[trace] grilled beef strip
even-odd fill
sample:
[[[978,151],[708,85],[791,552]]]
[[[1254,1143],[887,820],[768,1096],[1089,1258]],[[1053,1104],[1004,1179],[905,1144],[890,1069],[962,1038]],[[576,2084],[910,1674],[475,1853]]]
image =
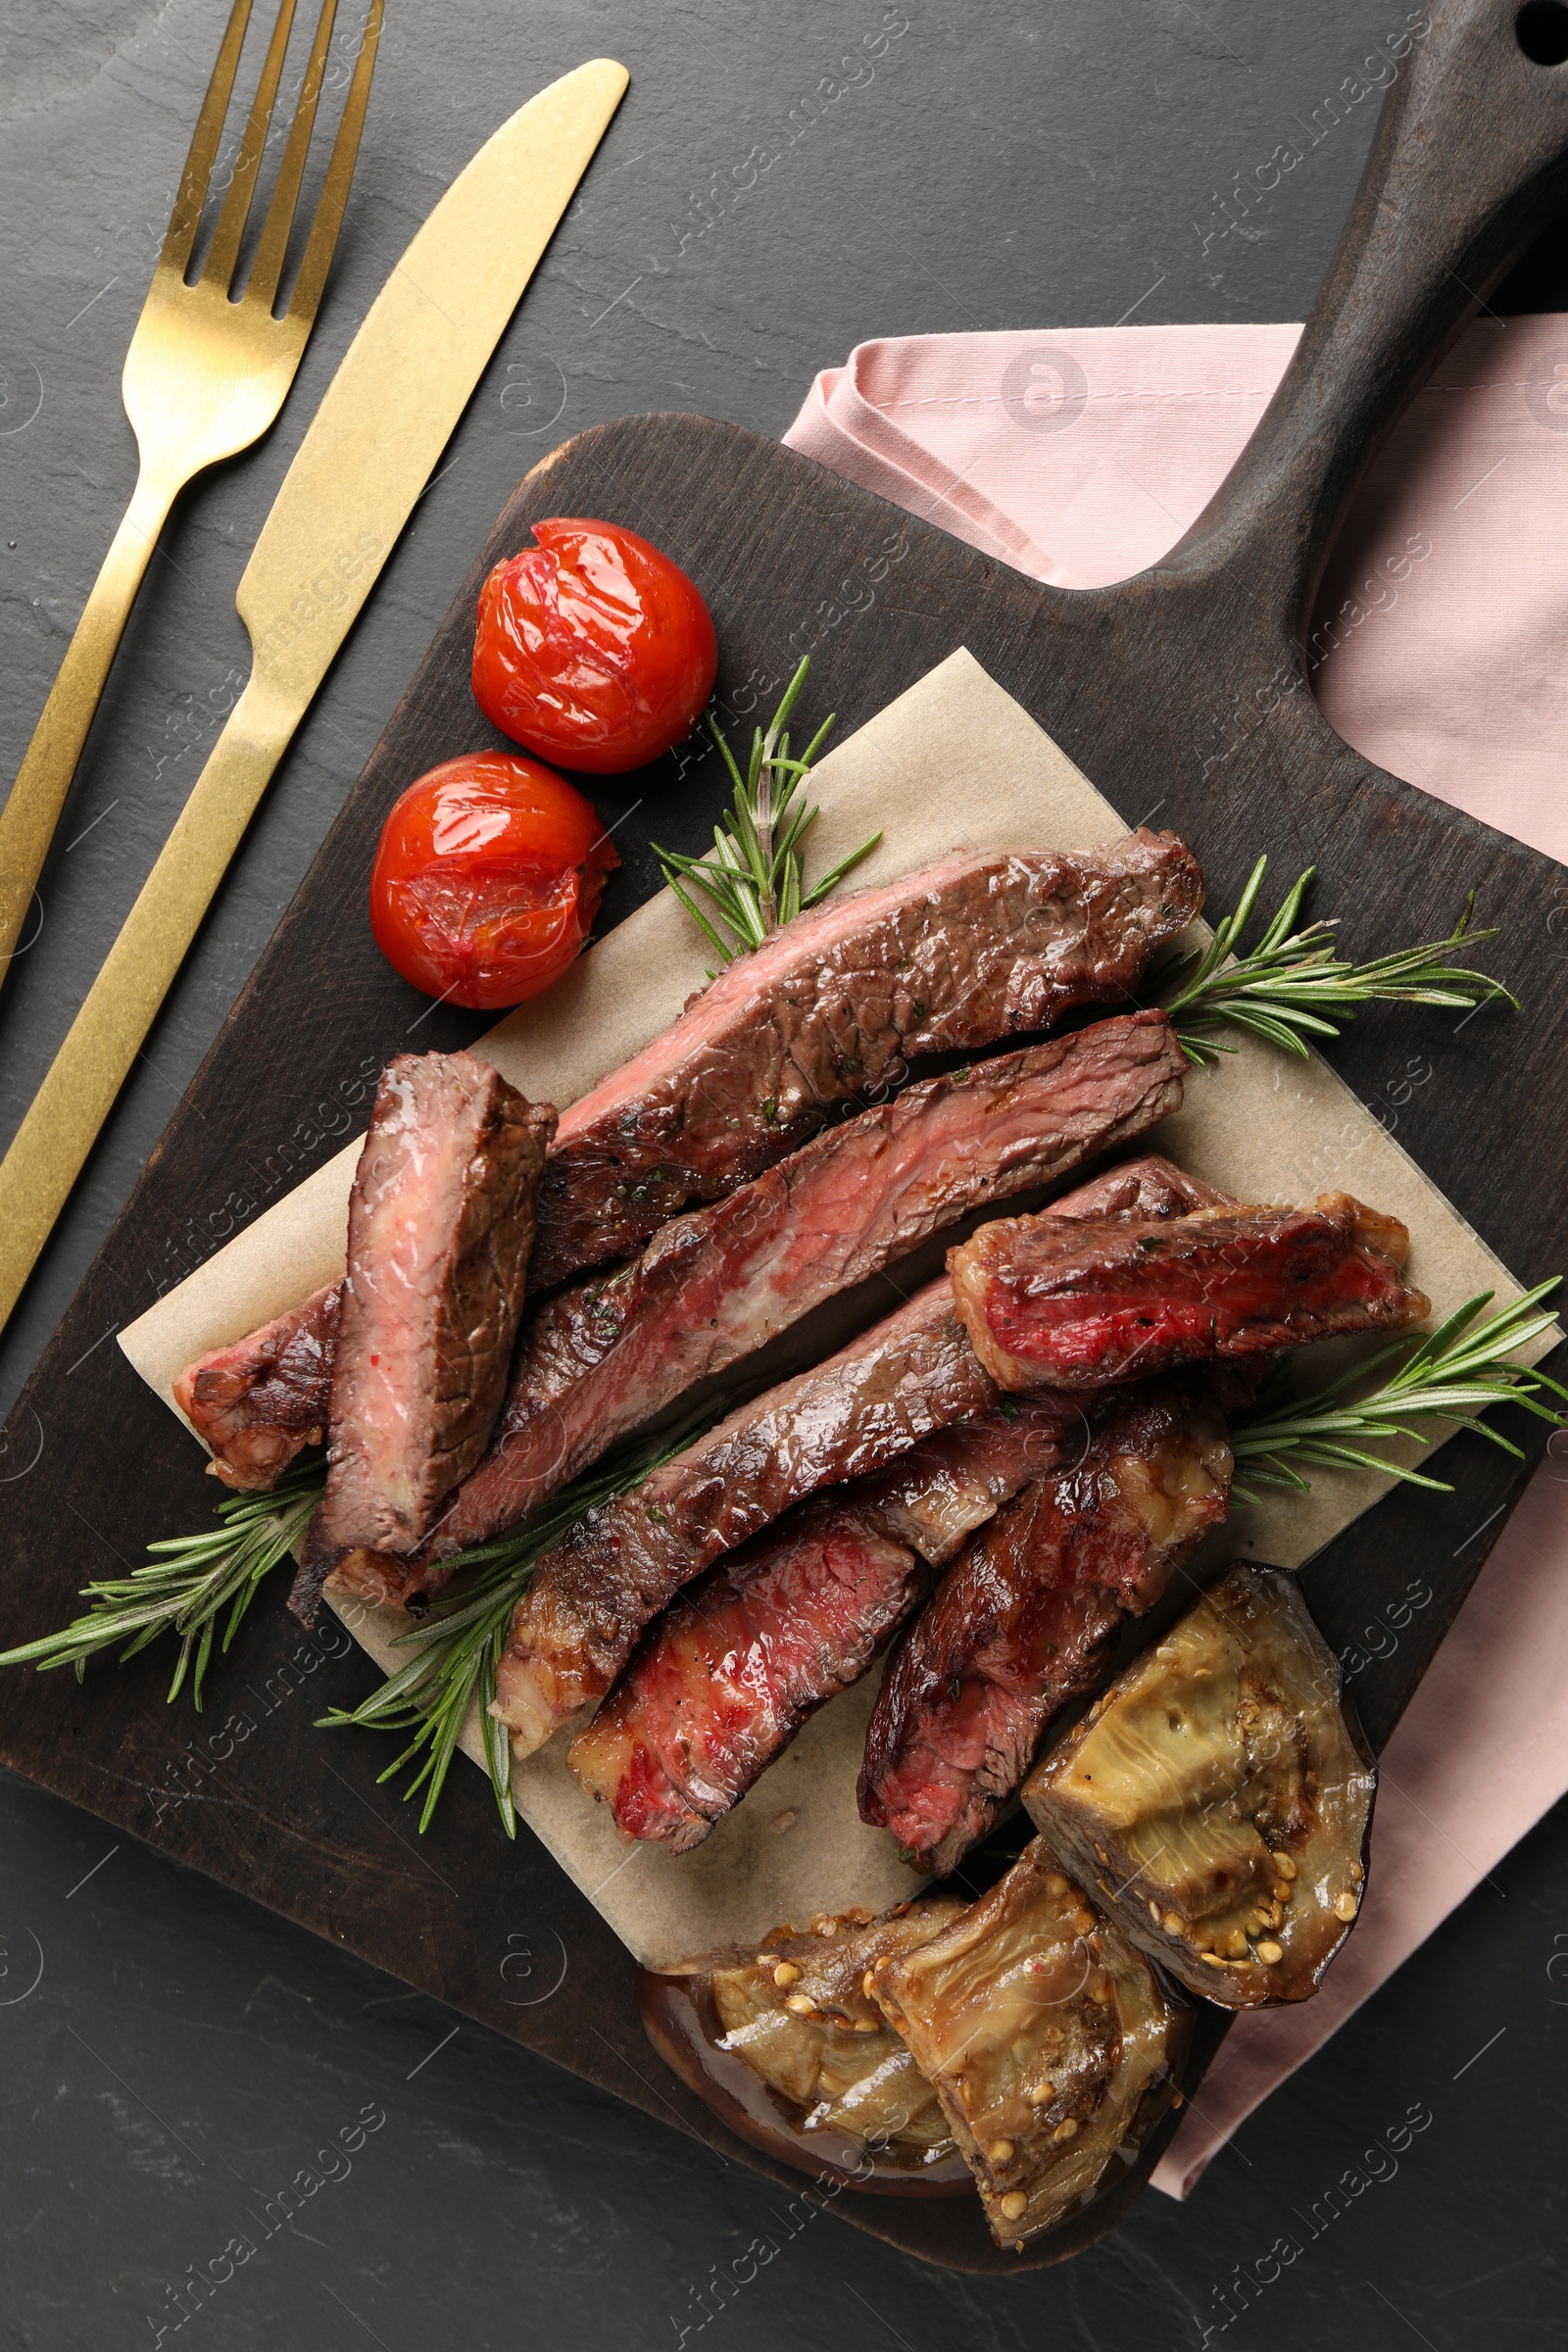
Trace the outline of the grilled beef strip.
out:
[[[484,1459],[458,1494],[427,1548],[439,1560],[520,1520],[616,1442],[698,1383],[747,1355],[827,1298],[880,1272],[963,1212],[1060,1177],[1089,1157],[1126,1143],[1181,1106],[1184,1057],[1164,1013],[1144,1010],[915,1085],[885,1105],[832,1128],[726,1199],[670,1222],[630,1265],[548,1298],[528,1318],[498,1428]]]
[[[765,1537],[765,1558],[759,1560],[748,1545],[717,1566],[662,1617],[569,1752],[570,1767],[585,1789],[610,1804],[621,1833],[684,1853],[699,1843],[824,1699],[858,1680],[920,1592],[925,1569],[913,1552],[872,1532],[856,1508],[821,1497]]]
[[[1197,914],[1203,896],[1198,864],[1177,838],[1141,830],[1108,850],[1073,857],[1052,852],[958,852],[888,886],[847,895],[795,919],[761,949],[739,959],[693,1000],[674,1026],[564,1113],[546,1166],[530,1278],[536,1294],[633,1250],[689,1202],[719,1199],[800,1148],[848,1096],[900,1081],[908,1055],[979,1048],[1017,1033],[1043,1029],[1075,1004],[1126,1003],[1151,955]],[[313,1396],[284,1405],[307,1418],[269,1420],[228,1348],[190,1366],[182,1382],[219,1375],[220,1404],[199,1426],[229,1484],[269,1486],[299,1446],[286,1440],[328,1419],[336,1286],[296,1310],[318,1357]],[[273,1327],[237,1345],[259,1348]]]
[[[1126,1004],[1152,954],[1190,923],[1203,902],[1200,869],[1177,837],[1142,830],[1105,849],[1085,853],[963,849],[889,884],[844,895],[793,919],[760,948],[735,960],[691,1002],[676,1024],[564,1113],[541,1198],[533,1282],[541,1290],[632,1250],[683,1206],[729,1193],[805,1143],[838,1102],[901,1075],[907,1056],[971,1049],[1048,1027],[1073,1005]]]
[[[854,1493],[867,1537],[901,1545],[933,1563],[942,1560],[1011,1493],[1056,1460],[1056,1416],[1044,1398],[1040,1416],[1003,1406],[960,1337],[946,1285],[938,1282],[850,1348],[739,1411],[630,1495],[586,1518],[540,1565],[515,1614],[498,1679],[497,1713],[526,1754],[580,1705],[610,1689],[642,1630],[681,1586],[807,1494],[861,1473]],[[1176,1214],[1215,1196],[1155,1156],[1094,1179],[1056,1203],[1059,1216],[1096,1215],[1110,1201]],[[831,1678],[834,1652],[807,1625],[798,1639]],[[810,1704],[802,1679],[793,1705]]]
[[[187,1367],[174,1381],[175,1401],[214,1454],[208,1470],[236,1492],[269,1492],[301,1449],[323,1442],[328,1418],[332,1360],[342,1285],[334,1283],[237,1342],[214,1350]]]
[[[1406,1228],[1343,1194],[1330,1194],[1310,1209],[1236,1206],[1202,1209],[1172,1222],[1119,1215],[1072,1228],[1047,1215],[991,1221],[949,1255],[956,1299],[976,1352],[1001,1387],[1014,1392],[1036,1386],[1097,1388],[1209,1359],[1246,1360],[1327,1336],[1403,1328],[1430,1313],[1430,1301],[1399,1277],[1409,1245]]]
[[[581,1705],[603,1696],[628,1658],[641,1630],[692,1577],[818,1489],[878,1468],[933,1432],[994,1405],[997,1392],[974,1356],[953,1307],[951,1286],[941,1277],[889,1318],[823,1362],[739,1408],[630,1493],[585,1515],[559,1545],[542,1555],[513,1617],[493,1712],[510,1730],[516,1754],[528,1755]]]
[[[174,1388],[179,1404],[215,1455],[210,1471],[237,1490],[267,1491],[303,1446],[321,1443],[328,1420],[338,1309],[343,1287],[339,1281],[242,1340],[200,1358],[179,1376]],[[612,1275],[595,1301],[592,1283],[562,1297],[562,1321],[552,1320],[553,1301],[544,1303],[523,1333],[522,1354],[493,1446],[496,1479],[513,1410],[533,1368],[538,1378],[523,1411],[524,1428],[536,1431],[540,1414],[558,1402],[546,1390],[568,1384],[579,1361],[597,1371],[609,1321],[583,1332],[583,1308],[605,1304],[605,1294],[620,1277]],[[1095,1180],[1096,1215],[1131,1211],[1163,1216],[1225,1203],[1225,1198],[1152,1154]],[[346,1587],[373,1599],[398,1600],[414,1588],[409,1571],[388,1558],[357,1553]],[[468,1482],[476,1487],[493,1474],[488,1459]],[[1056,1202],[1052,1214],[1089,1214]]]
[[[903,1848],[933,1874],[947,1873],[986,1831],[1027,1771],[1045,1725],[1061,1704],[1093,1684],[1118,1624],[1150,1608],[1206,1532],[1227,1515],[1232,1459],[1223,1421],[1200,1374],[1107,1393],[1089,1403],[1090,1441],[1083,1459],[1029,1486],[971,1541],[893,1653],[868,1732],[858,1798],[862,1819],[890,1829]]]
[[[879,1471],[841,1490],[833,1499],[856,1504],[867,1526],[890,1541],[906,1545],[933,1568],[943,1566],[956,1554],[969,1536],[1021,1488],[1081,1450],[1087,1422],[1079,1399],[1039,1393],[1026,1399],[1002,1399],[992,1410],[934,1434]]]
[[[462,1054],[398,1056],[382,1074],[350,1202],[347,1274],[334,1361],[326,1492],[308,1532],[293,1606],[313,1618],[327,1566],[344,1549],[363,1544],[393,1555],[415,1549],[483,1448],[499,1408],[522,1305],[540,1174],[555,1121],[553,1108],[532,1105],[491,1066]]]
[[[583,1788],[610,1804],[621,1832],[684,1853],[702,1841],[821,1703],[861,1677],[888,1637],[929,1587],[929,1568],[956,1552],[966,1534],[1020,1486],[1079,1449],[1085,1418],[1075,1402],[1039,1396],[940,1433],[872,1477],[808,1502],[704,1575],[650,1627],[611,1694],[571,1745],[568,1762]]]

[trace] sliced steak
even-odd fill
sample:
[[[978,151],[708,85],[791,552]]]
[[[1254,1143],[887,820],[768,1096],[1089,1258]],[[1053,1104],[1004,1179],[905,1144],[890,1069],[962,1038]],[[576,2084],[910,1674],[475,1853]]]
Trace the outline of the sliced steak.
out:
[[[304,1446],[321,1444],[326,1430],[341,1284],[333,1284],[234,1344],[210,1352],[181,1371],[172,1387],[177,1404],[214,1453],[209,1472],[237,1491],[268,1492]]]
[[[548,1298],[530,1318],[489,1453],[456,1497],[429,1548],[442,1558],[523,1518],[616,1441],[696,1385],[759,1348],[827,1298],[882,1270],[967,1210],[1060,1177],[1085,1159],[1131,1140],[1181,1105],[1184,1057],[1164,1013],[1144,1010],[909,1088],[892,1102],[832,1128],[726,1199],[670,1222],[629,1266]]]
[[[351,1197],[348,1267],[334,1365],[327,1490],[308,1537],[301,1598],[313,1581],[311,1568],[357,1544],[395,1554],[413,1550],[428,1532],[449,1494],[482,1453],[501,1401],[523,1298],[540,1174],[556,1113],[528,1103],[493,1067],[463,1054],[396,1057],[383,1074]]]
[[[684,1852],[700,1843],[822,1702],[858,1680],[929,1583],[928,1564],[947,1559],[1006,1495],[1080,1450],[1087,1424],[1077,1404],[1036,1396],[939,1434],[900,1456],[888,1469],[800,1507],[699,1579],[652,1626],[594,1720],[573,1741],[568,1760],[582,1786],[611,1805],[622,1833]]]
[[[1088,1434],[1088,1419],[1078,1397],[1041,1392],[1022,1399],[1002,1398],[994,1409],[932,1435],[885,1467],[842,1490],[842,1499],[858,1507],[867,1525],[889,1540],[906,1545],[933,1567],[942,1567],[956,1555],[969,1536],[1021,1488],[1083,1453]]]
[[[232,1487],[266,1492],[304,1446],[321,1443],[327,1425],[341,1283],[321,1289],[308,1300],[243,1339],[196,1360],[174,1384],[179,1404],[215,1454],[212,1472]],[[529,1400],[557,1380],[569,1385],[579,1365],[596,1371],[609,1326],[597,1317],[585,1336],[581,1309],[601,1304],[591,1284],[562,1298],[563,1320],[556,1325],[547,1301],[530,1327],[489,1459],[478,1467],[458,1503],[467,1525],[468,1494],[474,1489],[473,1526],[482,1520],[482,1482],[502,1483],[502,1452],[515,1403],[522,1401],[521,1428],[532,1447],[537,1438],[539,1407]],[[1073,1209],[1066,1199],[1054,1204],[1052,1214],[1103,1214],[1133,1210],[1166,1216],[1223,1203],[1224,1198],[1154,1154],[1113,1170],[1070,1198],[1088,1203]],[[376,1601],[400,1597],[419,1580],[394,1562],[356,1553],[352,1576],[340,1567],[336,1582]],[[532,1476],[550,1452],[531,1452]],[[506,1484],[512,1484],[514,1457],[507,1455]],[[563,1335],[559,1346],[544,1336],[557,1330]],[[654,1246],[662,1251],[673,1226]],[[531,1386],[530,1367],[535,1367],[539,1388]]]
[[[542,1195],[533,1281],[543,1290],[585,1268],[627,1254],[689,1202],[718,1199],[800,1147],[843,1099],[900,1078],[907,1056],[978,1047],[1011,1035],[1043,1030],[1075,1004],[1125,1005],[1152,954],[1190,923],[1202,904],[1198,863],[1177,837],[1142,831],[1095,853],[964,849],[896,882],[835,898],[791,921],[759,950],[738,958],[691,1003],[675,1025],[564,1113]]]
[[[999,1396],[966,1342],[944,1278],[824,1363],[741,1407],[631,1494],[589,1514],[540,1563],[514,1613],[498,1679],[494,1713],[509,1729],[517,1754],[528,1755],[581,1706],[609,1691],[645,1627],[693,1577],[819,1489],[874,1473],[939,1432],[993,1410]],[[1057,1214],[1093,1214],[1107,1196],[1188,1204],[1192,1187],[1163,1161],[1150,1160],[1091,1182],[1057,1204]]]
[[[1072,1227],[1050,1215],[994,1221],[949,1254],[955,1297],[976,1351],[1001,1387],[1018,1391],[1036,1386],[1097,1388],[1199,1361],[1254,1358],[1326,1336],[1401,1329],[1430,1313],[1430,1300],[1400,1280],[1409,1235],[1400,1223],[1337,1193],[1322,1197],[1313,1210],[1239,1206],[1202,1209],[1172,1221],[1121,1214]]]
[[[1095,1680],[1110,1637],[1124,1617],[1150,1608],[1174,1571],[1228,1511],[1231,1458],[1222,1419],[1200,1384],[1155,1383],[1096,1398],[1090,1409],[1092,1440],[1082,1460],[1028,1487],[972,1540],[893,1653],[868,1732],[858,1795],[862,1819],[891,1829],[901,1846],[934,1875],[949,1871],[990,1827],[1002,1803],[1019,1786],[1051,1714]]]
[[[935,1431],[994,1405],[997,1392],[977,1362],[954,1310],[950,1284],[939,1278],[892,1316],[828,1360],[741,1407],[627,1495],[587,1514],[557,1547],[543,1555],[514,1616],[493,1712],[510,1729],[516,1753],[529,1754],[580,1706],[608,1691],[644,1627],[692,1577],[818,1489],[876,1469]]]
[[[1185,1172],[1160,1155],[1151,1153],[1109,1168],[1052,1202],[1047,1213],[1054,1217],[1083,1220],[1129,1212],[1165,1220],[1203,1208],[1233,1205],[1231,1197]]]
[[[765,1558],[754,1558],[749,1545],[722,1563],[664,1615],[568,1754],[571,1768],[586,1790],[611,1804],[618,1827],[631,1838],[660,1840],[677,1854],[696,1846],[822,1701],[858,1679],[918,1595],[925,1570],[912,1552],[870,1531],[858,1510],[823,1499],[809,1504],[765,1539]]]

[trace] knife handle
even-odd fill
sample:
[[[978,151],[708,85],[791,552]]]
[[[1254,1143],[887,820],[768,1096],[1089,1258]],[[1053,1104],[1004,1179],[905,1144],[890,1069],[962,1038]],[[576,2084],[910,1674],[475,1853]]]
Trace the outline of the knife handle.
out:
[[[5,980],[127,619],[173,499],[174,488],[144,470],[86,602],[0,817],[0,986]]]
[[[253,677],[231,713],[0,1166],[0,1328],[8,1319],[176,975],[292,732],[292,715],[279,712]]]
[[[1434,0],[1407,11],[1403,26],[1373,46],[1364,64],[1271,161],[1268,172],[1298,168],[1319,136],[1337,134],[1383,78],[1389,92],[1354,205],[1309,319],[1274,396],[1232,471],[1161,568],[1202,579],[1228,572],[1240,607],[1299,640],[1336,529],[1362,470],[1430,369],[1568,191],[1568,62],[1549,62],[1568,36],[1568,12],[1554,0]]]

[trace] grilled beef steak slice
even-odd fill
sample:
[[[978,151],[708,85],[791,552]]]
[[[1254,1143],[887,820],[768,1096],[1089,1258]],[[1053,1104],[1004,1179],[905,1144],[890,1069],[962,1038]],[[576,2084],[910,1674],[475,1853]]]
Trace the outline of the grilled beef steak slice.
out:
[[[510,1729],[516,1753],[529,1754],[569,1715],[610,1689],[645,1625],[697,1574],[818,1489],[877,1469],[931,1433],[994,1405],[997,1393],[974,1356],[954,1310],[949,1283],[939,1278],[893,1315],[829,1359],[739,1408],[629,1494],[589,1513],[539,1563],[515,1611],[499,1672],[495,1714]]]
[[[326,1432],[341,1283],[336,1282],[244,1339],[197,1359],[174,1383],[178,1404],[214,1452],[214,1474],[229,1486],[265,1493],[305,1445],[319,1445]],[[592,1283],[562,1298],[561,1323],[553,1322],[554,1299],[543,1305],[521,1344],[524,1348],[489,1453],[454,1507],[472,1528],[484,1523],[484,1489],[538,1475],[553,1446],[535,1448],[541,1411],[561,1398],[542,1392],[560,1381],[564,1396],[579,1368],[596,1372],[610,1332],[608,1319],[597,1314],[585,1335],[585,1308],[604,1305],[613,1274],[592,1299]],[[1137,1209],[1147,1216],[1173,1216],[1220,1205],[1226,1198],[1153,1153],[1102,1175],[1071,1198],[1054,1204],[1053,1216],[1110,1216],[1120,1209]],[[365,1599],[400,1599],[416,1588],[433,1586],[441,1579],[369,1552],[350,1552],[336,1570],[333,1583]],[[505,1446],[515,1406],[521,1406],[527,1457],[522,1464]],[[510,1516],[519,1517],[554,1489],[548,1486]],[[662,1254],[673,1227],[655,1243]],[[487,1535],[512,1522],[499,1518]]]
[[[675,1025],[564,1113],[542,1192],[533,1282],[540,1291],[591,1266],[626,1255],[687,1203],[720,1198],[799,1147],[822,1124],[833,1104],[899,1075],[907,1056],[980,1047],[1015,1034],[1042,1031],[1075,1004],[1126,1004],[1152,954],[1193,920],[1202,902],[1201,873],[1177,838],[1141,831],[1106,849],[1075,855],[1047,851],[962,850],[898,881],[839,897],[791,920],[759,950],[738,958],[693,1001]]]
[[[969,1536],[1021,1488],[1083,1452],[1088,1421],[1078,1398],[1039,1392],[1025,1400],[1003,1399],[995,1409],[938,1432],[899,1456],[887,1467],[845,1488],[841,1496],[860,1510],[865,1524],[889,1540],[906,1545],[933,1567],[941,1567],[956,1555]]]
[[[858,1679],[917,1596],[924,1569],[913,1553],[871,1531],[855,1507],[820,1498],[764,1537],[765,1558],[745,1546],[706,1576],[660,1619],[588,1727],[573,1740],[568,1761],[582,1787],[611,1805],[621,1832],[681,1853],[700,1843],[818,1704]]]
[[[1148,1376],[1185,1363],[1256,1357],[1331,1335],[1401,1329],[1430,1313],[1430,1301],[1399,1277],[1409,1241],[1405,1227],[1340,1193],[1307,1209],[1238,1206],[1202,1209],[1171,1222],[1122,1214],[1073,1228],[1049,1215],[1000,1220],[983,1227],[948,1258],[956,1300],[976,1352],[1001,1387],[1015,1391],[1037,1386],[1095,1388]]]
[[[924,1566],[940,1567],[1010,1497],[1031,1482],[1083,1460],[1092,1433],[1082,1401],[1070,1393],[1039,1392],[929,1437],[878,1472],[802,1506],[709,1572],[650,1629],[592,1724],[573,1743],[569,1761],[582,1784],[611,1804],[621,1832],[688,1851],[746,1791],[817,1705],[858,1678],[903,1611],[922,1595]],[[1159,1159],[1149,1158],[1109,1172],[1055,1203],[1054,1215],[1099,1215],[1115,1204],[1181,1215],[1219,1197]]]
[[[538,1183],[556,1114],[530,1103],[491,1067],[463,1053],[396,1057],[381,1079],[350,1203],[349,1261],[334,1366],[327,1487],[306,1547],[313,1561],[360,1544],[394,1554],[411,1550],[427,1535],[447,1496],[483,1451],[501,1399],[523,1298]]]
[[[237,1491],[268,1492],[304,1446],[320,1444],[325,1435],[341,1285],[335,1283],[235,1343],[210,1352],[181,1371],[174,1384],[175,1401],[213,1452],[210,1473]]]
[[[886,1470],[804,1504],[699,1579],[649,1630],[607,1700],[570,1747],[569,1764],[583,1786],[610,1804],[622,1833],[687,1852],[736,1803],[820,1703],[857,1681],[929,1582],[927,1566],[948,1558],[1007,1494],[1081,1449],[1084,1416],[1075,1402],[1036,1397],[945,1431],[897,1458]]]
[[[1059,1177],[1086,1158],[1130,1140],[1181,1105],[1184,1058],[1164,1014],[1148,1011],[1111,1018],[1067,1037],[914,1085],[889,1103],[832,1128],[728,1198],[667,1224],[632,1264],[545,1300],[528,1320],[503,1412],[486,1457],[456,1498],[430,1548],[437,1558],[485,1539],[528,1514],[615,1442],[698,1383],[743,1357],[824,1300],[883,1270],[966,1210]]]
[[[938,1432],[992,1409],[999,1397],[961,1332],[947,1280],[939,1280],[838,1354],[740,1408],[630,1494],[588,1515],[539,1564],[514,1617],[492,1712],[509,1728],[516,1753],[528,1755],[578,1708],[609,1690],[645,1626],[692,1577],[818,1489],[870,1474]],[[1098,1177],[1057,1202],[1054,1214],[1100,1214],[1105,1198],[1132,1198],[1152,1212],[1188,1206],[1199,1188],[1156,1157]]]
[[[1045,1214],[1083,1220],[1127,1213],[1167,1220],[1204,1208],[1234,1205],[1231,1197],[1180,1169],[1159,1154],[1147,1154],[1102,1171],[1090,1181],[1054,1200]]]
[[[1153,1383],[1096,1398],[1089,1408],[1091,1439],[1082,1460],[1030,1486],[973,1539],[895,1650],[870,1723],[859,1791],[861,1818],[888,1828],[925,1869],[945,1873],[988,1830],[1000,1806],[1021,1782],[1050,1715],[1095,1679],[1110,1636],[1124,1616],[1148,1609],[1207,1530],[1227,1516],[1231,1456],[1220,1415],[1198,1381]]]

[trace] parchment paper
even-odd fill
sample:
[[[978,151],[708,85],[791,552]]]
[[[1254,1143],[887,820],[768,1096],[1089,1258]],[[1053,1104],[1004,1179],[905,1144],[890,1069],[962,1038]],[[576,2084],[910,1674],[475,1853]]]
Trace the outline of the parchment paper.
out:
[[[886,1837],[858,1822],[854,1792],[867,1716],[880,1679],[877,1671],[824,1708],[701,1848],[684,1857],[622,1842],[608,1811],[586,1796],[566,1770],[564,1735],[512,1772],[517,1809],[638,1959],[658,1963],[720,1942],[757,1940],[775,1925],[859,1902],[882,1908],[918,1885]],[[881,826],[888,835],[855,878],[859,885],[890,879],[966,844],[1088,848],[1120,837],[1143,811],[1116,812],[1024,710],[961,649],[826,757],[813,774],[821,814],[809,844],[809,870],[823,871]],[[1245,1040],[1215,1070],[1191,1073],[1185,1108],[1152,1135],[1149,1146],[1246,1200],[1308,1203],[1322,1191],[1345,1190],[1404,1220],[1413,1235],[1409,1273],[1443,1313],[1483,1289],[1511,1300],[1522,1288],[1329,1066]],[[703,979],[712,952],[667,891],[645,905],[587,954],[550,994],[511,1014],[478,1049],[530,1098],[565,1106],[667,1026]],[[355,1141],[119,1336],[129,1361],[173,1410],[172,1379],[197,1355],[240,1337],[343,1272],[348,1198],[360,1147]],[[1227,1549],[1297,1567],[1377,1499],[1393,1482],[1370,1475],[1314,1472],[1310,1496],[1277,1496],[1236,1513]],[[398,1614],[349,1602],[339,1613],[373,1658],[389,1669],[407,1661],[390,1643],[405,1623]],[[1334,1357],[1310,1350],[1314,1384]],[[463,1744],[481,1763],[476,1721]],[[498,1832],[496,1869],[509,1867]]]

